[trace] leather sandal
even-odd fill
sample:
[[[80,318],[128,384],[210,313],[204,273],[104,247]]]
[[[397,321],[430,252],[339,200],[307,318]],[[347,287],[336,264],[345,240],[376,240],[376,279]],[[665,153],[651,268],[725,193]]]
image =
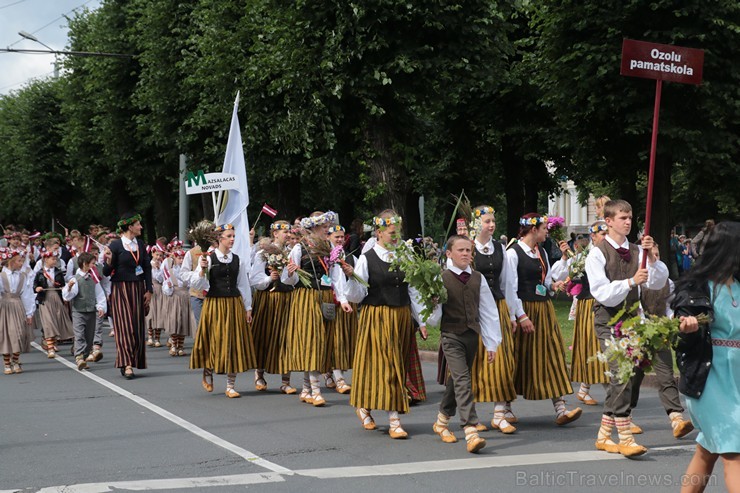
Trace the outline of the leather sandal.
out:
[[[326,375],[325,380],[326,387],[330,389],[334,389],[338,387],[332,375]]]
[[[282,384],[279,389],[283,394],[289,395],[294,394],[298,391],[293,387],[288,384]]]
[[[225,392],[225,395],[230,398],[240,398],[241,396],[241,394],[236,391],[232,388],[227,388]]]
[[[374,430],[377,428],[376,424],[373,418],[368,410],[363,408],[356,408],[355,411],[357,416],[360,420],[362,424],[364,429],[369,431]]]
[[[343,380],[338,380],[336,383],[336,391],[341,394],[345,394],[350,393],[351,389],[351,386],[347,384],[345,380],[341,379]]]
[[[213,375],[212,370],[204,369],[203,373],[202,382],[203,389],[210,393],[213,391]]]
[[[326,405],[326,402],[323,396],[320,393],[316,393],[318,394],[312,395],[312,403],[314,407],[322,407]]]
[[[586,405],[594,406],[599,404],[598,403],[598,402],[591,397],[588,392],[583,392],[579,391],[577,394],[577,399],[584,403]]]
[[[267,389],[267,385],[266,381],[263,377],[259,377],[255,379],[255,389],[258,391],[266,391]]]
[[[436,421],[433,425],[433,431],[438,434],[444,443],[455,443],[459,440],[455,436],[449,429],[449,427],[438,424]]]

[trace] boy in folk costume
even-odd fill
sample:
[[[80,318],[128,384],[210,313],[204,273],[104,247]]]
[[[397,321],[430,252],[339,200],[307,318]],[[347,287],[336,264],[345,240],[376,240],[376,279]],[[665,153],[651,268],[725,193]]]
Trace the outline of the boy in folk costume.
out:
[[[478,349],[480,337],[486,349],[488,365],[493,362],[502,337],[497,305],[488,284],[480,272],[471,270],[473,243],[466,237],[456,235],[447,240],[446,255],[453,263],[441,276],[448,294],[448,301],[436,308],[434,316],[426,323],[436,325],[436,321],[441,319],[441,344],[450,374],[448,378],[436,421],[432,427],[445,443],[454,443],[458,440],[449,429],[450,419],[459,407],[462,426],[466,437],[467,450],[472,453],[479,451],[487,444],[478,434],[478,419],[475,406],[471,372]]]
[[[4,365],[4,374],[22,373],[22,367],[20,361],[20,352],[29,352],[32,336],[31,329],[35,307],[33,290],[28,275],[21,270],[26,259],[17,251],[12,251],[7,248],[0,248],[0,260],[3,266],[2,272],[0,272],[0,351],[3,355]]]
[[[66,265],[65,282],[70,280],[75,274],[78,268],[78,257],[80,253],[89,250],[89,239],[86,243],[86,237],[82,236],[80,232],[76,230],[72,230],[69,237],[70,251],[72,256],[68,261]]]
[[[78,370],[89,369],[86,360],[92,351],[96,327],[97,319],[104,316],[107,311],[107,305],[104,292],[100,284],[100,280],[94,266],[96,258],[91,252],[82,252],[78,257],[78,263],[79,267],[75,275],[67,282],[62,291],[62,298],[71,304],[75,340],[74,353]]]
[[[623,306],[629,310],[640,298],[641,289],[661,289],[668,279],[668,268],[652,254],[653,240],[650,236],[643,236],[641,247],[630,243],[627,239],[632,223],[632,207],[628,202],[621,200],[609,200],[604,206],[604,217],[608,230],[605,240],[589,253],[585,266],[592,294],[596,302],[594,306],[594,325],[603,352],[612,332],[609,322]],[[620,383],[613,375],[608,386],[601,423],[595,448],[612,453],[620,453],[628,458],[645,454],[648,450],[634,441],[631,425],[632,395],[632,382]],[[610,440],[614,426],[618,428],[619,444]],[[642,257],[648,252],[647,269],[640,269]],[[616,362],[612,360],[608,365],[615,376],[618,371]],[[624,319],[631,317],[635,313],[625,313]]]
[[[195,335],[195,323],[191,308],[188,284],[181,276],[182,264],[185,254],[184,250],[178,249],[173,251],[171,258],[165,261],[162,268],[163,278],[162,290],[168,307],[166,312],[170,314],[164,321],[165,329],[170,336],[171,344],[169,352],[170,356],[185,356],[184,345],[185,338]]]
[[[93,349],[85,360],[88,362],[99,362],[103,357],[102,349],[103,343],[103,334],[107,331],[111,331],[111,323],[107,311],[104,315],[96,318],[96,325],[93,342]],[[96,258],[93,268],[104,293],[107,302],[111,291],[111,285],[110,276],[103,276],[103,260],[100,260],[100,248],[97,244],[92,243],[88,251]]]
[[[57,268],[57,258],[53,251],[47,251],[42,254],[43,267],[34,275],[33,290],[36,295],[36,302],[38,306],[38,313],[43,331],[48,358],[55,358],[57,341],[70,339],[74,337],[71,320],[68,311],[62,301],[61,291],[65,283],[64,273]]]

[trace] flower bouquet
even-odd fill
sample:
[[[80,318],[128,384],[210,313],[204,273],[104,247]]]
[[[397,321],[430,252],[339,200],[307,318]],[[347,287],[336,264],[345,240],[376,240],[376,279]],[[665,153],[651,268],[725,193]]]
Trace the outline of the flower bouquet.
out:
[[[547,219],[547,227],[549,236],[557,243],[565,240],[565,219],[560,216],[549,216]]]
[[[391,262],[391,269],[400,269],[404,274],[404,280],[419,293],[420,302],[424,307],[421,312],[421,318],[425,320],[431,316],[436,306],[447,301],[447,292],[442,279],[442,269],[438,261],[427,259],[424,250],[415,245],[413,240],[401,241],[399,239],[392,250],[393,258]]]
[[[585,275],[585,267],[586,259],[592,247],[591,243],[587,247],[576,254],[569,266],[569,271],[568,276],[565,281],[565,293],[573,297],[577,296],[581,293],[583,286],[582,281]]]
[[[589,358],[589,362],[596,358],[602,362],[617,361],[618,369],[616,376],[610,370],[604,373],[610,378],[615,377],[621,383],[627,382],[635,373],[635,367],[647,371],[651,370],[653,358],[662,349],[674,346],[677,341],[679,333],[680,320],[676,318],[663,317],[650,315],[646,318],[636,315],[623,321],[619,321],[628,311],[625,306],[610,320],[609,325],[615,324],[610,339],[606,341],[606,347],[604,352],[599,352],[593,357]],[[705,314],[697,317],[699,324],[709,324],[709,319]],[[636,313],[639,305],[639,301],[629,309],[629,313]]]
[[[335,264],[338,263],[343,267],[347,266],[346,258],[346,254],[342,245],[338,245],[331,250],[329,257],[325,260],[330,267]],[[368,283],[355,273],[353,272],[350,278],[354,280],[366,288],[370,286]]]

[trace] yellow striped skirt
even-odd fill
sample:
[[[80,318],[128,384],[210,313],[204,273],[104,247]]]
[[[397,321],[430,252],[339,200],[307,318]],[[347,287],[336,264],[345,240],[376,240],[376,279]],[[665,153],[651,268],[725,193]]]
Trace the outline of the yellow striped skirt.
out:
[[[281,356],[285,350],[285,341],[289,327],[288,321],[292,292],[264,291],[257,291],[261,293],[259,306],[257,310],[253,312],[253,330],[258,360],[259,368],[264,369],[267,373],[278,374],[286,373]]]
[[[526,334],[518,329],[516,336],[518,346],[517,351],[517,365],[515,383],[517,393],[530,400],[539,400],[562,396],[573,392],[565,361],[565,347],[561,331],[557,321],[552,301],[523,301],[523,309],[534,325],[535,329],[534,333]]]
[[[300,287],[293,292],[289,310],[288,329],[285,340],[285,352],[281,355],[285,371],[312,371],[327,372],[329,368],[329,352],[333,342],[333,321],[324,320],[321,310],[321,303],[333,303],[333,290],[322,290]]]
[[[487,361],[487,352],[482,340],[479,338],[478,350],[472,368],[472,383],[475,402],[498,402],[515,400],[517,395],[514,382],[516,367],[514,340],[514,335],[511,330],[509,310],[505,300],[501,299],[497,301],[502,339],[495,356],[494,362],[490,364]]]
[[[350,401],[351,406],[375,410],[397,411],[406,414],[409,410],[406,388],[406,360],[410,350],[411,339],[414,334],[409,307],[370,306],[366,305],[361,308],[353,366],[352,390]]]
[[[251,331],[247,323],[246,314],[241,296],[236,297],[206,297],[204,303],[190,359],[190,369],[211,368],[216,373],[240,373],[257,367],[257,361]]]
[[[353,360],[358,328],[358,320],[357,305],[351,302],[353,313],[345,313],[337,306],[337,316],[334,325],[334,335],[332,349],[330,357],[330,366],[334,369],[347,370],[352,368],[352,360]]]
[[[594,299],[577,300],[573,339],[571,373],[571,380],[588,384],[609,383],[609,378],[604,374],[608,369],[608,364],[595,360],[589,363],[588,359],[596,355],[600,348],[599,341],[594,329],[594,314],[593,309]]]

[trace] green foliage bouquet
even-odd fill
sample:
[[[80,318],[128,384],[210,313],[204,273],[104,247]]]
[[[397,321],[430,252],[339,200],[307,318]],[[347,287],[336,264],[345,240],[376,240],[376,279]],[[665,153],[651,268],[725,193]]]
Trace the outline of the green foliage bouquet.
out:
[[[404,273],[404,280],[419,293],[419,300],[424,307],[421,312],[421,317],[424,321],[431,316],[436,306],[447,301],[447,292],[442,279],[442,269],[437,259],[429,259],[429,248],[420,247],[414,240],[403,241],[399,239],[391,250],[393,257],[391,264],[391,269],[400,270]]]
[[[635,373],[635,368],[639,368],[646,372],[652,368],[652,362],[656,354],[663,349],[673,347],[678,340],[680,319],[650,315],[644,318],[639,315],[620,321],[628,311],[624,306],[608,323],[613,326],[611,338],[605,342],[606,347],[604,352],[599,352],[589,360],[597,359],[602,362],[617,361],[618,369],[616,376],[610,370],[604,373],[610,378],[615,377],[621,383],[627,382]],[[705,315],[701,315],[697,318],[700,324],[708,324],[709,318]],[[630,308],[628,313],[637,313],[639,302]]]

